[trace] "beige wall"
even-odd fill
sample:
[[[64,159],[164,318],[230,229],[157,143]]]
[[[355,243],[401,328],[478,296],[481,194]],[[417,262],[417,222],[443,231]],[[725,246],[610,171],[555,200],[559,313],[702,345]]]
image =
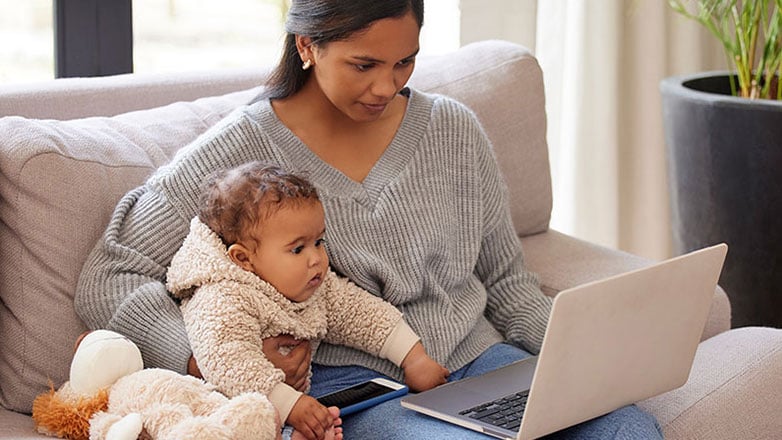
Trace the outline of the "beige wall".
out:
[[[534,51],[536,30],[536,18],[537,0],[460,0],[461,16],[461,45],[477,41],[489,39],[501,39],[511,41],[522,45]]]

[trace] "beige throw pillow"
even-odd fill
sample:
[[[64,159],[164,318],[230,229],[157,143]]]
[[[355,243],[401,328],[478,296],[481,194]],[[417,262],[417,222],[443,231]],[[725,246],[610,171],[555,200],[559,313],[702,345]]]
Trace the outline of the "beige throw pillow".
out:
[[[110,118],[98,117],[66,121],[25,119],[20,117],[0,117],[0,266],[0,403],[5,408],[29,413],[34,397],[47,389],[49,380],[57,386],[67,379],[75,339],[85,328],[74,312],[73,297],[79,273],[87,255],[103,231],[118,200],[129,190],[139,185],[156,169],[170,160],[178,149],[191,141],[234,109],[252,99],[258,89],[118,115]]]

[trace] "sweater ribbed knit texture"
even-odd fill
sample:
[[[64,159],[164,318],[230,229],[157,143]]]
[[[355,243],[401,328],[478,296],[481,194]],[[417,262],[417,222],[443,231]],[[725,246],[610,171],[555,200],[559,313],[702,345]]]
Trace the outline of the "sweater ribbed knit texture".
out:
[[[411,91],[406,114],[394,139],[362,183],[355,182],[317,157],[278,120],[267,99],[238,110],[179,152],[172,162],[153,175],[143,186],[127,194],[118,205],[106,231],[85,264],[76,294],[77,311],[90,328],[108,328],[127,335],[141,347],[146,367],[162,367],[184,372],[190,353],[183,321],[177,305],[164,288],[165,270],[187,234],[190,220],[196,214],[199,186],[209,172],[255,160],[268,160],[296,172],[304,172],[318,189],[325,209],[327,249],[333,269],[397,307],[434,359],[455,371],[504,338],[534,353],[540,348],[552,301],[541,293],[536,276],[525,269],[520,244],[513,227],[507,204],[507,192],[487,138],[474,115],[463,105],[446,97]],[[329,365],[361,365],[401,380],[401,370],[390,362],[349,347],[321,344],[313,362]]]

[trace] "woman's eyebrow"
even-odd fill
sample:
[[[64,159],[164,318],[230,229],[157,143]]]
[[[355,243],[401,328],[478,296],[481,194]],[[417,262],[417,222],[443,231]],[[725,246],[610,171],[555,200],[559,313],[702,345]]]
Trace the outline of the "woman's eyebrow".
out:
[[[352,57],[352,58],[370,63],[374,63],[381,64],[385,63],[384,61],[374,58],[368,55],[357,55]],[[411,54],[401,59],[405,60],[416,57],[421,48],[417,49]]]

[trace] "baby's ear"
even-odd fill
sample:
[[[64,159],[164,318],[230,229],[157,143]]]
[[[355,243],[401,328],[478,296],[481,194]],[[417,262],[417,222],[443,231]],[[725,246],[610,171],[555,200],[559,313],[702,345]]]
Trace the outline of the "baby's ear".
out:
[[[243,269],[252,273],[253,269],[250,259],[251,252],[243,245],[239,243],[234,243],[228,247],[228,253],[229,257],[232,261]]]

